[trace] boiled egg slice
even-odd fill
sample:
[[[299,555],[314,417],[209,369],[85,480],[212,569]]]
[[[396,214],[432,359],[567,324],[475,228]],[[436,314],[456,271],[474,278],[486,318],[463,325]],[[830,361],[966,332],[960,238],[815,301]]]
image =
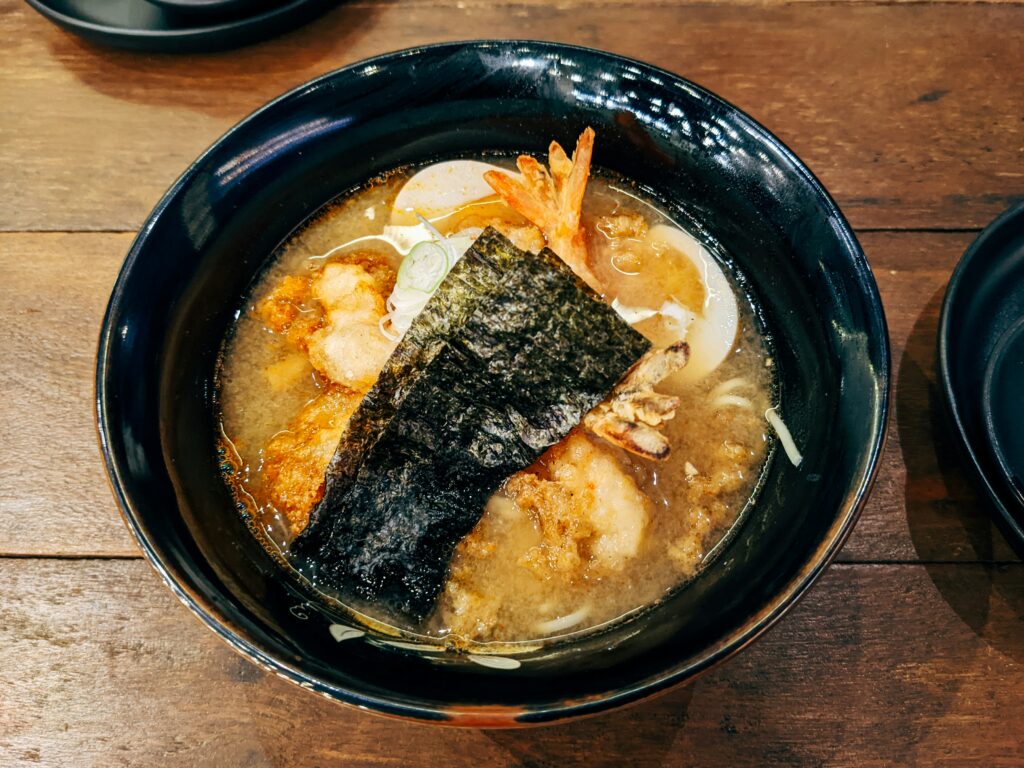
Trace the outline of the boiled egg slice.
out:
[[[484,179],[484,173],[491,170],[505,171],[497,166],[485,162],[472,160],[455,160],[437,163],[426,167],[415,173],[400,189],[392,206],[391,225],[416,225],[416,213],[430,220],[440,219],[467,205],[494,196],[494,192]]]
[[[680,382],[691,382],[699,380],[717,368],[725,359],[734,345],[738,328],[738,307],[734,293],[722,269],[707,250],[695,238],[676,227],[661,224],[653,227],[647,233],[647,241],[654,246],[668,247],[688,259],[698,271],[704,284],[703,306],[689,308],[695,312],[692,320],[685,325],[685,338],[690,348],[690,357],[686,366],[674,376]]]
[[[458,227],[455,214],[482,201],[492,200],[486,207],[505,207],[482,177],[488,170],[504,170],[494,165],[476,160],[453,160],[430,165],[415,173],[400,189],[392,205],[389,222],[384,228],[382,236],[391,243],[400,254],[406,255],[419,243],[436,239],[435,231],[423,223],[423,219],[435,223],[449,236],[460,236],[466,228],[481,231],[477,228]]]

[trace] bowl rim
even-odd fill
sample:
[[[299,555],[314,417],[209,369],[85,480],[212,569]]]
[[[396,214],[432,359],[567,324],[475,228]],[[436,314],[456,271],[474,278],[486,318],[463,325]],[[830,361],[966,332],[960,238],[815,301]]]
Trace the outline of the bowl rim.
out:
[[[992,472],[987,470],[981,457],[979,441],[971,438],[964,413],[964,406],[957,394],[953,379],[953,337],[956,332],[953,326],[953,317],[961,290],[960,286],[975,260],[984,257],[991,241],[998,237],[1006,227],[1011,226],[1019,220],[1024,222],[1024,200],[1004,211],[985,227],[969,245],[955,267],[944,293],[937,331],[937,365],[946,414],[953,426],[958,445],[972,476],[981,486],[998,515],[994,517],[1014,548],[1024,552],[1024,524],[1014,516],[1001,488],[997,486]]]
[[[981,395],[983,428],[1004,487],[1018,507],[1024,507],[1024,492],[1014,481],[1015,471],[1004,447],[1003,441],[996,427],[996,420],[992,405],[993,393],[999,369],[1008,350],[1018,341],[1024,341],[1024,315],[1010,324],[998,338],[984,372]]]
[[[64,12],[46,0],[25,0],[31,8],[49,20],[79,34],[101,35],[111,39],[153,42],[202,42],[218,35],[252,27],[274,21],[306,6],[324,7],[325,0],[285,0],[282,4],[261,9],[258,13],[238,19],[221,20],[169,29],[156,29],[145,27],[122,27],[77,17]],[[157,2],[153,7],[167,12],[173,9]],[[175,13],[189,13],[178,8]],[[203,8],[197,8],[201,19]]]
[[[750,115],[700,85],[667,70],[636,59],[589,47],[526,39],[474,39],[410,47],[373,56],[330,71],[288,90],[239,121],[204,150],[166,191],[138,231],[118,275],[102,321],[98,350],[95,388],[97,432],[109,482],[123,520],[148,561],[181,602],[212,631],[242,655],[269,672],[330,699],[379,714],[452,726],[481,727],[523,727],[590,715],[643,699],[698,676],[743,649],[775,624],[800,599],[838,553],[854,527],[874,481],[889,426],[891,375],[891,354],[888,328],[879,291],[868,261],[849,224],[828,192],[804,163],[787,146]],[[122,482],[124,473],[111,452],[108,401],[113,395],[106,383],[114,331],[111,324],[123,300],[126,282],[151,232],[171,202],[192,179],[199,168],[222,143],[286,101],[297,98],[335,78],[377,64],[415,58],[425,52],[491,48],[578,52],[604,59],[618,66],[641,67],[647,72],[684,87],[699,100],[727,109],[792,165],[834,223],[833,230],[844,249],[863,289],[869,321],[882,331],[874,341],[881,353],[874,375],[879,384],[877,401],[872,413],[870,444],[830,528],[814,553],[786,585],[763,608],[691,661],[671,665],[662,671],[606,693],[579,700],[554,700],[529,708],[497,706],[444,706],[405,703],[328,684],[263,651],[213,608],[210,600],[186,587],[172,565],[159,554]]]

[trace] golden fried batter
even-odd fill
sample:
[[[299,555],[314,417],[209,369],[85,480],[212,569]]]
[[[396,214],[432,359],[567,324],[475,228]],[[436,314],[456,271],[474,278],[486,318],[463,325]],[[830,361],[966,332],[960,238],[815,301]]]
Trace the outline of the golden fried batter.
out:
[[[577,590],[590,578],[602,578],[623,568],[637,553],[651,517],[651,502],[611,451],[577,430],[545,453],[537,463],[509,478],[501,492],[491,497],[479,523],[457,546],[440,607],[441,619],[455,637],[483,639],[500,635],[516,606],[505,583],[511,579],[527,590],[558,592]],[[521,553],[515,561],[519,574],[511,572],[502,548]],[[536,606],[541,617],[545,615],[544,598]]]
[[[541,545],[530,549],[520,560],[520,564],[529,567],[540,574],[547,570],[569,574],[581,569],[588,554],[588,541],[594,534],[594,529],[586,517],[579,514],[575,508],[572,491],[557,482],[542,479],[533,473],[521,472],[511,477],[506,485],[506,492],[519,508],[527,512],[533,519],[540,531],[542,539]]]
[[[309,336],[323,325],[323,314],[317,306],[310,306],[310,295],[312,275],[292,275],[284,277],[269,295],[255,305],[254,311],[267,328],[275,333],[285,335],[290,341],[303,350],[307,349]]]
[[[274,436],[264,450],[263,478],[268,497],[278,511],[285,515],[293,533],[297,534],[306,526],[310,512],[323,495],[325,472],[351,416],[361,400],[361,395],[341,387],[331,386],[306,405],[285,430]]]
[[[304,351],[308,351],[312,335],[325,325],[325,310],[329,311],[316,294],[316,286],[323,284],[324,273],[336,269],[336,265],[346,265],[359,268],[356,272],[363,277],[365,286],[381,297],[381,304],[394,288],[395,274],[386,257],[370,251],[356,251],[332,259],[319,269],[300,275],[290,275],[283,278],[266,297],[257,303],[254,309],[256,315],[268,329],[275,333],[285,335],[288,340]]]
[[[389,296],[394,289],[396,278],[396,274],[387,257],[381,254],[370,251],[355,251],[344,255],[329,263],[343,263],[361,267],[369,276],[372,280],[374,289],[380,294],[385,297]]]
[[[595,227],[608,238],[624,238],[639,239],[646,235],[648,228],[647,222],[643,215],[637,212],[604,215],[598,218]]]
[[[547,452],[534,467],[512,476],[506,483],[505,492],[518,508],[530,515],[541,534],[541,545],[531,548],[519,562],[540,574],[558,573],[570,578],[581,577],[585,567],[597,571],[620,570],[638,551],[649,518],[649,500],[612,454],[579,432],[574,432]]]
[[[539,253],[546,245],[543,235],[539,228],[531,224],[517,225],[505,219],[495,218],[488,221],[485,226],[493,227],[506,237],[519,249],[533,253]]]

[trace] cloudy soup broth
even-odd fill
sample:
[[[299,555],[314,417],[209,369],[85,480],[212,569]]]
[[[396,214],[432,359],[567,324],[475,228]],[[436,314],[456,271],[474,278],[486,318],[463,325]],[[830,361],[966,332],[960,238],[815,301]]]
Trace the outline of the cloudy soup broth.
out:
[[[585,187],[575,247],[585,260],[586,282],[658,351],[685,340],[689,359],[650,385],[626,416],[587,417],[528,466],[504,479],[483,507],[479,521],[455,543],[431,612],[421,617],[400,619],[364,600],[358,609],[372,618],[457,647],[542,640],[592,630],[654,603],[695,576],[753,499],[772,446],[773,362],[754,307],[730,274],[703,247],[626,178],[594,168]],[[415,186],[416,168],[400,169],[334,201],[282,245],[254,287],[225,344],[216,387],[223,441],[217,446],[228,483],[260,540],[286,559],[324,493],[325,473],[350,420],[418,311],[402,302],[400,269],[419,238],[443,238],[456,259],[486,227],[494,227],[521,250],[536,253],[552,243],[543,226],[477,181]],[[511,161],[475,157],[465,168],[448,169],[458,177],[495,167],[516,173]],[[652,404],[673,414],[663,420],[643,415]],[[639,432],[616,430],[636,414]],[[411,210],[402,197],[427,198]]]

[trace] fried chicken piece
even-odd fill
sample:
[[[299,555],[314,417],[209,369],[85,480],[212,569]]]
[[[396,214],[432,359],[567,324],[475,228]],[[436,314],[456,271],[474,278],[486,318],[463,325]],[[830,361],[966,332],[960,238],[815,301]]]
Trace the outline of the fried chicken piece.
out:
[[[674,417],[679,404],[678,398],[657,393],[652,388],[669,375],[685,366],[689,356],[689,348],[685,342],[677,342],[668,347],[648,352],[629,370],[607,398],[584,417],[583,424],[591,432],[632,453],[649,459],[666,460],[670,454],[669,440],[655,428]]]
[[[601,292],[600,282],[590,269],[585,237],[581,220],[583,199],[589,177],[595,132],[588,126],[580,136],[571,161],[557,141],[549,145],[549,170],[528,154],[519,156],[516,162],[523,178],[516,178],[501,171],[486,171],[484,178],[494,191],[512,208],[541,229],[548,245],[576,274],[596,291]]]
[[[465,638],[482,639],[490,636],[499,625],[499,619],[505,598],[503,591],[481,587],[481,573],[494,563],[495,555],[500,560],[500,545],[509,533],[508,523],[521,521],[522,512],[503,494],[495,494],[489,499],[484,514],[476,527],[459,542],[451,562],[451,569],[439,607],[443,625],[451,629],[452,639]]]
[[[509,478],[501,492],[492,496],[479,523],[457,546],[439,609],[442,623],[451,630],[451,637],[483,640],[501,634],[502,625],[516,605],[509,593],[520,587],[537,596],[624,568],[628,560],[637,555],[648,526],[652,504],[611,451],[578,431],[550,449],[537,463]],[[508,547],[521,554],[517,562],[525,572],[508,573]]]
[[[487,638],[497,626],[502,605],[501,600],[495,595],[486,596],[468,586],[473,583],[472,569],[464,566],[453,568],[446,583],[442,602],[443,622],[455,637],[472,638]]]
[[[715,452],[723,468],[709,474],[698,473],[688,479],[692,492],[708,497],[713,497],[734,492],[745,485],[751,468],[758,458],[758,454],[749,448],[727,440],[719,445]]]
[[[301,379],[310,374],[312,370],[307,356],[300,351],[287,355],[268,365],[264,369],[264,376],[274,391],[285,391],[292,387]]]
[[[594,529],[585,517],[576,513],[572,491],[556,482],[545,480],[530,472],[521,472],[511,477],[506,484],[506,493],[514,500],[515,504],[531,516],[541,532],[542,544],[529,550],[519,563],[539,572],[546,570],[571,574],[581,569],[586,555],[586,544],[594,534]]]
[[[383,275],[381,270],[361,264],[348,262],[327,264],[313,280],[310,287],[312,297],[318,301],[325,315],[323,325],[308,337],[309,358],[314,368],[331,381],[361,392],[369,391],[384,365],[397,343],[385,336],[380,329],[380,322],[386,314],[386,298],[393,287],[394,275]]]
[[[308,348],[309,336],[322,326],[323,315],[318,308],[310,305],[311,275],[293,275],[284,277],[265,298],[256,304],[254,309],[255,313],[268,329],[275,333],[283,335],[291,342],[304,351]]]
[[[683,576],[688,577],[695,573],[706,553],[706,544],[715,530],[714,520],[724,513],[723,505],[716,500],[711,500],[708,506],[694,505],[682,512],[686,521],[685,532],[667,545],[667,554]]]
[[[331,386],[307,404],[285,429],[273,437],[264,449],[263,479],[268,497],[275,508],[285,516],[293,533],[297,534],[306,526],[310,512],[323,495],[326,470],[352,414],[361,400],[361,395],[342,387]]]
[[[395,274],[385,257],[371,251],[356,251],[336,258],[319,269],[306,274],[284,276],[266,297],[255,305],[254,313],[272,333],[283,335],[304,352],[308,350],[313,334],[325,325],[325,307],[316,294],[317,286],[321,284],[324,274],[340,266],[346,269],[355,269],[365,279],[365,285],[383,297],[389,296],[395,284]],[[338,285],[332,291],[328,288],[332,302],[337,303],[343,298],[338,291]]]

